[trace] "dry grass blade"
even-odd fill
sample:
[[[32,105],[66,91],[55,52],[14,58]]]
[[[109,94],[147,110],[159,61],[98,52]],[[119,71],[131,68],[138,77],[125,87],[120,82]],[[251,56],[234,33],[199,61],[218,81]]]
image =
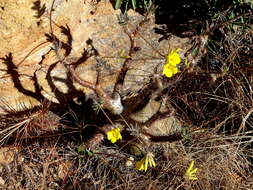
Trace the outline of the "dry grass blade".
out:
[[[7,140],[10,137],[16,132],[20,132],[20,128],[21,130],[23,126],[24,128],[24,125],[27,125],[31,120],[32,119],[27,119],[22,121],[21,121],[14,125],[6,128],[0,131],[0,137],[1,135],[0,142],[2,145],[6,139]]]

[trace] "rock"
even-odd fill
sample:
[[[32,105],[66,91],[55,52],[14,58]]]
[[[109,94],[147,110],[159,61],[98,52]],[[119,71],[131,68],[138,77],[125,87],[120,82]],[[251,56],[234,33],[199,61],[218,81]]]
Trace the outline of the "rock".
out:
[[[93,83],[96,82],[98,67],[101,71],[100,84],[109,94],[113,91],[118,74],[124,63],[125,59],[118,55],[123,51],[127,57],[132,42],[138,51],[133,53],[129,62],[127,74],[124,80],[123,89],[121,97],[131,92],[137,92],[149,83],[154,73],[156,67],[162,67],[165,55],[171,49],[177,48],[186,49],[189,47],[189,39],[172,36],[169,40],[157,41],[161,36],[154,32],[155,24],[154,17],[150,16],[145,22],[142,22],[145,17],[131,10],[128,12],[130,24],[124,25],[119,24],[119,10],[114,10],[112,4],[106,0],[90,0],[82,1],[76,0],[68,1],[56,0],[52,13],[52,25],[54,34],[62,43],[58,45],[62,47],[59,52],[61,58],[66,57],[67,64],[74,63],[78,63],[76,71],[81,78]],[[53,45],[50,41],[50,24],[49,17],[50,13],[51,1],[42,0],[40,1],[28,0],[24,1],[6,0],[1,0],[0,5],[0,45],[0,113],[6,113],[6,109],[12,108],[17,111],[21,111],[24,107],[31,108],[36,105],[40,105],[41,100],[45,98],[56,103],[62,104],[64,99],[68,97],[73,98],[80,92],[84,93],[89,97],[93,97],[95,92],[75,83],[73,85],[67,74],[67,69],[60,63],[56,63],[59,59],[52,49]],[[84,49],[91,50],[91,44],[86,42],[92,42],[92,46],[96,49],[98,55],[87,58],[83,57]],[[133,34],[133,31],[139,31],[130,39],[127,33]]]
[[[181,132],[182,126],[180,122],[176,117],[172,116],[161,119],[158,119],[151,124],[146,130],[149,134],[151,134],[155,136],[164,136],[169,135],[176,134]]]
[[[143,123],[149,120],[160,108],[161,103],[152,99],[151,99],[147,105],[146,103],[146,106],[142,109],[136,112],[131,114],[130,117],[132,119],[139,122]]]

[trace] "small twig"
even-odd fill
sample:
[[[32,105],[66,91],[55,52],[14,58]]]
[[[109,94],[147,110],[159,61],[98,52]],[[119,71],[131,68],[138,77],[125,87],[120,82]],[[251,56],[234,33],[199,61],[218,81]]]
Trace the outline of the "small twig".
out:
[[[236,134],[239,135],[242,129],[245,128],[247,120],[251,115],[253,112],[253,108],[251,108],[245,117],[244,117],[240,126],[239,129],[238,129]]]

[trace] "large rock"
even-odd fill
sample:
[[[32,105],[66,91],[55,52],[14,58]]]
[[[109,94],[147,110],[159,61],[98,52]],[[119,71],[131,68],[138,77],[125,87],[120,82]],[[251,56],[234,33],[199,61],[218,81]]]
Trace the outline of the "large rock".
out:
[[[140,48],[132,55],[132,59],[129,63],[129,69],[124,81],[122,96],[133,92],[137,92],[148,84],[157,66],[159,73],[164,62],[164,55],[171,49],[179,47],[186,50],[189,46],[189,39],[184,39],[173,36],[168,40],[158,41],[161,36],[154,32],[154,19],[151,15],[147,21],[143,22],[143,16],[131,10],[128,12],[129,20],[127,25],[119,24],[119,10],[114,10],[112,4],[106,0],[88,0],[84,1],[76,0],[67,1],[60,0],[56,0],[52,13],[53,32],[58,39],[64,43],[60,44],[61,50],[59,52],[61,57],[66,57],[67,63],[79,63],[76,70],[80,77],[95,84],[97,76],[97,68],[101,68],[101,85],[108,93],[112,92],[119,72],[125,60],[123,57],[127,56],[131,45],[131,41],[127,33],[132,34],[137,29],[138,32],[131,37],[135,46]],[[0,87],[0,113],[5,113],[7,109],[11,108],[17,111],[25,108],[30,108],[41,103],[42,97],[47,99],[56,103],[60,103],[69,96],[74,97],[80,92],[93,96],[94,94],[91,90],[71,82],[67,75],[67,71],[61,63],[56,63],[59,59],[52,50],[53,44],[47,40],[50,33],[50,23],[49,18],[52,1],[43,0],[39,1],[31,0],[1,0],[0,5]],[[96,49],[99,55],[81,59],[85,49],[88,50],[91,46],[86,42],[91,38],[93,47]],[[68,46],[67,40],[72,40],[72,47]],[[65,47],[67,51],[61,51]],[[64,35],[69,32],[71,35]]]

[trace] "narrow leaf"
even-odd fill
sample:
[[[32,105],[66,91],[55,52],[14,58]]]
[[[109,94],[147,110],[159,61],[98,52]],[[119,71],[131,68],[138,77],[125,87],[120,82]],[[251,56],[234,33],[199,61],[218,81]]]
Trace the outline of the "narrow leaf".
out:
[[[134,11],[136,8],[136,0],[132,0],[132,4]]]
[[[122,2],[122,0],[116,0],[115,9],[120,9]]]

